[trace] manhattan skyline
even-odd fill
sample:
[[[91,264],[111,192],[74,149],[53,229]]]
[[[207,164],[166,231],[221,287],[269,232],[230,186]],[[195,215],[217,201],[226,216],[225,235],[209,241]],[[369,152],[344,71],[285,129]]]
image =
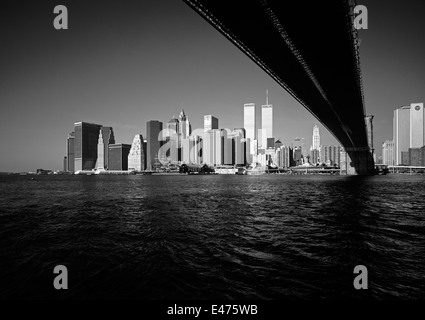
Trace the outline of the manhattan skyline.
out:
[[[0,104],[3,110],[0,124],[2,137],[8,137],[0,142],[3,152],[0,161],[0,171],[26,171],[41,167],[54,170],[60,169],[65,148],[64,140],[72,129],[71,123],[82,121],[102,124],[114,128],[117,141],[130,144],[136,134],[145,134],[147,120],[166,122],[183,107],[194,128],[203,128],[203,115],[212,114],[220,120],[220,128],[232,128],[243,127],[243,104],[254,103],[257,107],[257,128],[261,122],[260,106],[266,104],[265,91],[269,90],[269,102],[274,108],[273,136],[288,146],[295,137],[305,137],[308,148],[311,143],[311,128],[318,123],[323,145],[339,144],[326,129],[282,88],[270,78],[255,64],[181,1],[147,1],[140,2],[63,3],[69,9],[69,29],[60,31],[53,29],[53,9],[56,3],[48,2],[41,4],[24,3],[3,11],[1,15],[1,36],[8,44],[2,52],[0,81],[1,85]],[[424,63],[425,50],[420,31],[425,28],[421,14],[425,6],[418,0],[403,5],[387,4],[383,7],[369,1],[360,1],[369,9],[369,29],[359,31],[361,41],[360,52],[367,114],[374,114],[374,146],[392,138],[392,123],[393,111],[401,106],[423,101],[425,96]]]

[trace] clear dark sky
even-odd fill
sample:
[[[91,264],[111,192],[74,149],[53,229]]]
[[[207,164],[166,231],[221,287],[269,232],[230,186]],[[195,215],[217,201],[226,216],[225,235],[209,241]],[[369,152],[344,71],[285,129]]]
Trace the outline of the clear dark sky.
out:
[[[9,7],[3,5],[0,14],[1,57],[0,64],[0,134],[0,171],[29,171],[38,168],[61,169],[67,134],[73,130],[73,122],[86,121],[114,127],[117,142],[130,143],[136,133],[146,134],[146,121],[154,119],[165,122],[179,113],[182,105],[194,129],[203,127],[203,114],[212,114],[219,118],[221,128],[243,127],[243,103],[254,102],[259,106],[265,103],[265,90],[269,89],[269,102],[274,105],[274,136],[289,145],[295,137],[305,137],[308,147],[311,143],[312,127],[318,121],[249,59],[184,3],[177,0],[110,1],[74,1],[55,2],[43,1],[21,2]],[[392,111],[402,105],[425,101],[425,18],[425,4],[420,0],[399,1],[392,3],[366,0],[357,2],[369,8],[369,29],[361,31],[361,59],[367,113],[375,115],[375,144],[379,155],[382,141],[392,138]],[[59,4],[67,5],[69,13],[69,29],[58,31],[53,28],[53,8]],[[323,145],[338,142],[320,125]]]

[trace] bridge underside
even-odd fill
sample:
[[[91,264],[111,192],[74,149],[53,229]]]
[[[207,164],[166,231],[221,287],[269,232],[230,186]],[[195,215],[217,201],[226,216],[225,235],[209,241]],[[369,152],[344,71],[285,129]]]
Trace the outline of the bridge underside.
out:
[[[368,174],[373,171],[374,165],[367,138],[360,66],[356,42],[357,40],[348,1],[314,1],[246,0],[237,5],[230,6],[231,1],[215,0],[183,0],[254,61],[318,119],[340,142],[351,158],[351,164],[357,174]]]

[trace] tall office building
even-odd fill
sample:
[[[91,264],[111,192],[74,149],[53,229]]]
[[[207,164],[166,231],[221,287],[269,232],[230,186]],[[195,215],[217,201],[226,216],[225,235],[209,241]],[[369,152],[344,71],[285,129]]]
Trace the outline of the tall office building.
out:
[[[99,134],[98,144],[97,149],[97,158],[96,169],[99,170],[105,170],[104,155],[104,146],[102,133],[102,129],[100,129]]]
[[[251,140],[251,142],[256,139],[256,117],[255,104],[253,103],[246,103],[248,104],[244,104],[244,127],[246,131],[246,138]]]
[[[268,101],[268,89],[266,92],[266,104],[262,106],[262,122],[261,139],[259,136],[259,141],[261,145],[260,147],[264,149],[267,149],[267,139],[273,137],[273,107]]]
[[[204,115],[204,132],[206,132],[209,130],[218,129],[219,125],[219,122],[217,118],[211,115]]]
[[[146,149],[147,158],[146,162],[147,166],[147,170],[152,170],[155,168],[155,164],[159,163],[160,158],[159,151],[162,144],[163,137],[162,136],[162,132],[163,126],[162,122],[156,120],[152,120],[147,122],[147,132],[146,136],[147,140],[147,151]]]
[[[394,155],[395,155],[394,148],[394,142],[389,140],[386,140],[382,145],[382,164],[387,165],[393,165],[395,164]]]
[[[202,163],[203,145],[203,141],[201,136],[194,134],[196,135],[192,135],[189,137],[190,149],[190,162],[194,164],[200,164]]]
[[[203,140],[203,150],[202,148],[203,156],[203,163],[210,165],[219,165],[228,164],[231,160],[231,154],[229,154],[228,144],[228,140],[227,131],[224,129],[212,129],[204,133]]]
[[[98,147],[98,155],[96,167],[97,169],[102,170],[108,169],[109,157],[109,145],[115,143],[115,139],[114,134],[112,127],[102,127],[99,132]]]
[[[202,163],[209,165],[213,165],[214,163],[213,150],[213,140],[214,142],[213,134],[213,130],[209,130],[205,132],[204,131],[203,140],[203,145],[202,152],[203,154]]]
[[[246,163],[245,157],[246,153],[245,130],[244,128],[235,128],[232,132],[231,134],[232,144],[231,143],[232,149],[231,147],[232,153],[232,164],[237,165],[245,165]]]
[[[75,136],[74,132],[70,132],[67,139],[66,152],[67,153],[66,160],[66,164],[65,171],[74,172],[74,160],[75,162],[74,155],[74,142]]]
[[[94,169],[96,164],[97,158],[97,148],[99,136],[99,131],[102,126],[97,124],[93,124],[84,122],[78,122],[74,124],[75,139],[74,137],[74,171],[85,170],[90,170]]]
[[[294,151],[296,147],[297,149],[301,150],[299,152],[305,157],[307,155],[307,151],[305,142],[305,138],[301,138],[297,137],[294,139],[293,146]]]
[[[171,131],[174,131],[175,133],[179,133],[179,120],[177,119],[173,116],[172,119],[171,119],[166,123],[165,128]],[[170,136],[171,133],[170,132],[166,132],[166,137]]]
[[[145,152],[143,136],[139,134],[136,134],[133,140],[128,156],[128,170],[141,171],[145,170],[146,169],[145,165],[146,161],[146,152]]]
[[[320,163],[320,151],[317,149],[313,149],[311,150],[311,154],[310,163],[312,164],[316,164]]]
[[[402,157],[402,152],[408,152],[410,145],[410,106],[402,106],[402,107],[394,111],[393,126],[394,155],[395,165],[403,164]]]
[[[181,136],[182,139],[185,139],[189,137],[191,133],[191,125],[186,115],[185,114],[183,109],[182,109],[179,115],[179,119],[178,117],[179,123],[179,132]]]
[[[109,170],[128,170],[128,158],[129,152],[131,148],[131,145],[127,144],[117,143],[119,144],[110,144],[109,147]]]
[[[288,168],[293,165],[293,151],[291,147],[281,145],[276,151],[277,157],[277,166],[280,167],[284,168]]]
[[[337,145],[333,145],[335,146],[324,146],[321,148],[320,155],[320,162],[325,164],[329,166],[339,166],[340,164],[340,160],[341,146]]]
[[[277,149],[281,147],[282,145],[283,147],[283,144],[280,140],[276,140],[275,143],[275,148]]]
[[[115,139],[114,132],[112,127],[102,127],[101,130],[103,139],[104,149],[104,164],[106,169],[108,169],[109,165],[109,154],[108,156],[109,150],[109,145],[111,144],[115,144]]]
[[[312,150],[319,150],[320,148],[320,138],[319,127],[316,125],[315,124],[313,128],[312,145]]]
[[[410,148],[422,148],[425,144],[425,138],[424,133],[425,135],[424,108],[423,103],[412,103],[410,106],[410,131],[409,135],[410,139]]]

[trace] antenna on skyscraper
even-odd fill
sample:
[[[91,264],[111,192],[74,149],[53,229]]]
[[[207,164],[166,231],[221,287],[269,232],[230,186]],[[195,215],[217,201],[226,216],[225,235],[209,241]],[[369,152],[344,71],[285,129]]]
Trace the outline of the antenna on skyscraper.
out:
[[[269,105],[268,100],[268,89],[266,89],[266,105],[268,106]]]

